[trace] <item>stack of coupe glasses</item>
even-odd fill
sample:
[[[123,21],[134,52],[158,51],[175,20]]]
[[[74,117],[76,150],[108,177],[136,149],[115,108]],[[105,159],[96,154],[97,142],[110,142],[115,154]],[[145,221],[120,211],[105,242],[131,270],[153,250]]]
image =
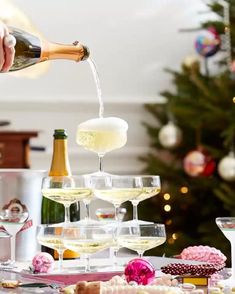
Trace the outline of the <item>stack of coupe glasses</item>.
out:
[[[119,249],[123,247],[136,251],[141,258],[145,251],[151,249],[164,243],[166,239],[165,227],[164,224],[156,224],[138,220],[138,212],[137,207],[140,202],[156,195],[160,192],[160,180],[159,176],[134,175],[115,175],[103,172],[102,165],[102,158],[106,153],[121,147],[125,145],[127,138],[127,125],[124,121],[117,118],[111,118],[108,128],[104,118],[90,120],[78,126],[77,139],[77,143],[87,149],[97,153],[99,158],[99,171],[92,174],[76,176],[68,176],[60,177],[60,183],[62,183],[60,188],[52,188],[53,177],[47,177],[43,179],[42,188],[42,192],[43,196],[55,201],[64,205],[65,209],[65,218],[64,223],[51,225],[40,225],[38,229],[37,239],[40,244],[58,251],[59,258],[58,265],[58,271],[63,271],[62,265],[63,253],[67,248],[78,253],[85,259],[85,272],[91,272],[90,261],[90,255],[111,247],[115,258]],[[100,208],[97,212],[98,220],[91,219],[89,209],[91,201],[96,198],[101,199],[109,202],[113,204],[115,210],[114,219],[110,214],[108,219],[104,217],[105,211]],[[77,222],[70,222],[70,205],[78,201],[82,201],[85,205],[85,218]],[[121,218],[120,215],[124,210],[120,207],[125,201],[131,201],[133,208],[133,220],[120,223]],[[114,258],[113,270],[117,270],[116,263],[116,259]],[[97,267],[95,270],[100,271]]]

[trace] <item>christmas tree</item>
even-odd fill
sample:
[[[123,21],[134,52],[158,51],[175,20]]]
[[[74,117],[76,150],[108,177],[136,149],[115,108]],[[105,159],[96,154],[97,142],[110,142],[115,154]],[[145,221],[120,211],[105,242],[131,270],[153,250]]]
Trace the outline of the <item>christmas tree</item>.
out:
[[[235,121],[235,63],[233,59],[235,44],[235,0],[225,1],[213,0],[207,6],[218,16],[218,20],[209,20],[201,24],[195,42],[195,50],[198,54],[198,58],[185,58],[179,71],[167,70],[172,77],[175,88],[174,92],[170,91],[165,91],[160,94],[167,99],[167,104],[149,104],[145,106],[156,120],[156,124],[152,125],[144,123],[151,140],[151,152],[140,159],[146,163],[145,173],[150,174],[157,174],[161,176],[162,190],[160,194],[139,204],[139,218],[151,221],[165,223],[167,234],[167,242],[148,254],[165,254],[170,256],[179,254],[186,247],[196,245],[206,245],[218,248],[230,259],[230,244],[216,225],[215,218],[221,216],[235,216],[235,158],[233,153],[234,149]],[[216,55],[212,72],[209,66]]]

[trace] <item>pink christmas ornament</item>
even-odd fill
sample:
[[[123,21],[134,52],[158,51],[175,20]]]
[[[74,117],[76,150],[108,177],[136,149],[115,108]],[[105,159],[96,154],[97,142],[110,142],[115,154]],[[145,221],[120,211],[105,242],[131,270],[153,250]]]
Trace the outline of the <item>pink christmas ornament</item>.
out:
[[[151,283],[154,280],[155,276],[155,270],[152,264],[150,263],[146,260],[140,258],[136,258],[136,259],[131,260],[127,265],[124,271],[125,276],[128,283],[132,282],[136,282],[139,285],[147,285]]]
[[[186,248],[182,251],[180,255],[181,259],[189,260],[193,260],[206,262],[216,264],[221,264],[225,263],[226,259],[227,259],[225,255],[219,250],[213,247],[205,246],[199,245],[201,246],[191,246]]]
[[[36,254],[32,261],[32,265],[35,273],[47,273],[52,271],[54,267],[54,260],[52,256],[48,253],[44,252],[39,252],[41,253]]]

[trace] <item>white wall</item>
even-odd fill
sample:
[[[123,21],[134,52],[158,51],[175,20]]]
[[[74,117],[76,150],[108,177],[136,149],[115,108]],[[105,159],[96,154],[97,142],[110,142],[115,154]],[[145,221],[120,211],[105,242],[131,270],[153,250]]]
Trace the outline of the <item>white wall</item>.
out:
[[[115,115],[127,120],[129,124],[128,142],[125,147],[106,156],[105,161],[105,169],[111,172],[120,173],[139,173],[143,166],[138,160],[138,156],[148,151],[148,138],[140,122],[152,119],[142,106],[145,102],[161,102],[159,91],[172,87],[168,76],[163,72],[163,67],[178,67],[184,57],[194,53],[193,44],[195,34],[179,34],[178,29],[195,27],[202,16],[197,13],[204,7],[202,1],[198,0],[102,0],[97,1],[65,0],[36,1],[28,0],[12,0],[24,13],[28,15],[33,23],[42,34],[51,41],[71,43],[77,39],[88,46],[97,65],[100,77],[105,107],[105,116]],[[32,168],[49,168],[51,156],[52,138],[53,128],[66,128],[69,134],[70,160],[74,171],[80,173],[90,172],[97,169],[97,160],[94,154],[84,151],[75,144],[75,135],[77,124],[98,114],[98,104],[94,82],[87,62],[78,64],[65,61],[52,62],[47,73],[37,79],[17,78],[4,73],[0,77],[0,118],[12,120],[11,129],[28,130],[35,129],[40,131],[39,137],[32,140],[32,145],[44,145],[48,150],[44,153],[32,152],[31,156]]]

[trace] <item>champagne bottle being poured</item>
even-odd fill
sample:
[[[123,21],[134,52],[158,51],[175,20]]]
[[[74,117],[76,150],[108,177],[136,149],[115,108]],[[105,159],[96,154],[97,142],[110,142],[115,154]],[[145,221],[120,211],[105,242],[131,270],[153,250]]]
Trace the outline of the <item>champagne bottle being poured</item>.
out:
[[[54,43],[40,38],[29,33],[16,28],[9,27],[10,34],[14,36],[16,40],[15,49],[15,55],[13,64],[10,69],[10,71],[16,71],[33,65],[37,63],[49,60],[58,59],[63,59],[72,60],[78,62],[85,60],[89,57],[89,49],[77,41],[70,45]]]

